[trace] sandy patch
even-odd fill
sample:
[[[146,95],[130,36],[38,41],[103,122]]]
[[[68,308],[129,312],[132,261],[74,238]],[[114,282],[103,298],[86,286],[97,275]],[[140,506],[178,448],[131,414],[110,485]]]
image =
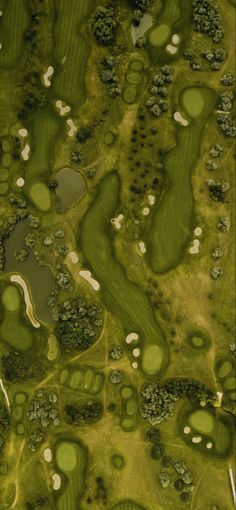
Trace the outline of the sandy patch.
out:
[[[51,85],[51,80],[49,78],[54,74],[54,70],[53,66],[49,66],[43,76],[44,85],[47,87],[50,87]]]
[[[18,283],[22,288],[26,305],[26,312],[28,317],[32,324],[35,328],[39,328],[40,327],[40,323],[35,318],[32,304],[28,288],[24,280],[21,276],[16,274],[17,275],[11,275],[10,280],[11,282]]]
[[[93,290],[98,291],[100,289],[100,285],[98,281],[93,278],[90,271],[86,270],[81,270],[80,272],[79,270],[79,275],[83,278],[90,284],[93,289]]]

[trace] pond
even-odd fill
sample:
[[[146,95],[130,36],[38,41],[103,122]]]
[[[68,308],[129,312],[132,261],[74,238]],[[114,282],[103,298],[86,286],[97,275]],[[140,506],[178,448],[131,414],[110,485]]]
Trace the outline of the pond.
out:
[[[10,237],[5,241],[5,254],[6,258],[5,271],[9,273],[16,272],[20,273],[28,280],[32,296],[36,311],[36,315],[38,319],[44,322],[51,323],[53,322],[51,318],[49,308],[47,303],[54,283],[54,275],[48,266],[40,267],[32,251],[31,250],[26,260],[22,262],[17,261],[14,254],[20,250],[24,244],[25,236],[32,231],[27,220],[23,220],[17,224]]]
[[[59,200],[59,209],[62,213],[69,207],[73,205],[84,195],[86,188],[85,183],[81,175],[76,171],[70,168],[64,168],[56,174],[56,179],[58,183],[56,190],[56,194]]]

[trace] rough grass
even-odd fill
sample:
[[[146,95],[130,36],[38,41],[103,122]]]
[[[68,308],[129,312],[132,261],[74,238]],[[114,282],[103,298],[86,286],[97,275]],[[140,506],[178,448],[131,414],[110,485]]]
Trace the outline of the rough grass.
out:
[[[139,287],[128,279],[123,268],[116,260],[112,251],[112,247],[107,228],[110,219],[114,213],[118,199],[119,187],[119,180],[116,174],[110,174],[102,182],[99,192],[84,218],[81,229],[81,236],[80,241],[83,253],[85,258],[91,267],[92,271],[102,285],[104,299],[107,307],[120,318],[127,332],[135,331],[139,332],[146,347],[153,344],[159,347],[163,357],[161,364],[161,369],[165,365],[168,359],[168,350],[161,329],[155,320],[149,300]]]
[[[91,38],[83,23],[83,30],[82,32],[81,24],[84,19],[89,16],[96,7],[97,2],[92,0],[87,0],[86,2],[75,0],[68,0],[65,2],[58,2],[56,7],[57,9],[57,16],[54,33],[55,37],[55,50],[54,55],[57,66],[58,65],[59,71],[53,82],[53,89],[58,98],[63,100],[68,104],[72,106],[78,106],[82,104],[85,99],[85,68],[91,43]]]
[[[18,63],[22,52],[24,42],[23,39],[23,35],[29,23],[29,18],[25,3],[21,0],[7,0],[3,6],[3,12],[0,29],[1,39],[3,46],[0,52],[0,67],[9,68]]]

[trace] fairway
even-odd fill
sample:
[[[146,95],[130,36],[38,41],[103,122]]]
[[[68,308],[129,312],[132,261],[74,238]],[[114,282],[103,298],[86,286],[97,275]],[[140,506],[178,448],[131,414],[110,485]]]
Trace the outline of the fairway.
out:
[[[20,58],[22,58],[22,52],[24,43],[23,36],[27,27],[29,24],[29,16],[25,4],[20,0],[8,0],[4,4],[4,13],[2,27],[1,40],[3,47],[0,52],[0,67],[9,68],[20,63]]]
[[[103,287],[104,298],[110,310],[119,316],[127,332],[134,330],[141,334],[143,344],[142,365],[144,371],[149,374],[154,374],[161,370],[168,363],[168,349],[164,339],[162,331],[155,320],[151,306],[147,298],[140,288],[127,278],[124,270],[115,258],[109,238],[109,232],[107,228],[108,222],[113,215],[118,198],[119,190],[119,180],[116,174],[110,174],[103,181],[98,194],[84,219],[82,224],[80,241],[83,253],[91,268]]]

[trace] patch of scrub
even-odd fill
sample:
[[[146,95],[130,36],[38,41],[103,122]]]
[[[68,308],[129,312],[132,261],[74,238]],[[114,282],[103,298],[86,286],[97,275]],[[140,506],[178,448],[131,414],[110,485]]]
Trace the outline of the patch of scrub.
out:
[[[66,209],[72,206],[84,195],[86,188],[84,180],[80,174],[76,171],[70,168],[63,168],[57,173],[55,177],[59,185],[56,188],[56,194],[59,200],[59,207],[62,212],[65,212]]]
[[[189,253],[192,254],[194,254],[199,253],[199,249],[200,243],[198,239],[194,239],[193,244],[189,249]]]
[[[44,84],[46,87],[50,87],[51,85],[51,79],[50,79],[53,75],[54,74],[54,70],[53,66],[48,66],[47,70],[46,71],[43,75],[43,78]]]
[[[49,361],[53,361],[57,358],[58,354],[58,346],[57,339],[55,335],[51,334],[48,338],[48,346],[47,357]]]
[[[22,157],[24,161],[28,161],[29,160],[30,150],[30,145],[27,143],[26,143],[22,151],[21,152]]]
[[[10,280],[11,281],[16,283],[20,285],[23,291],[26,307],[26,313],[33,326],[36,328],[40,328],[40,324],[36,319],[34,315],[34,312],[32,303],[28,288],[23,278],[19,275],[11,275]]]
[[[39,182],[35,182],[30,186],[29,191],[29,196],[35,206],[42,212],[48,212],[51,208],[52,204],[50,192],[48,188],[44,182],[38,181]]]
[[[77,127],[75,125],[73,120],[68,118],[66,122],[69,127],[68,135],[69,137],[73,137],[76,131],[77,131]]]
[[[70,112],[71,111],[71,107],[67,105],[63,102],[61,100],[57,100],[56,103],[56,107],[59,111],[59,113],[62,117],[63,116]]]
[[[25,185],[25,181],[24,178],[20,177],[18,179],[17,177],[16,184],[17,186],[21,188],[22,187]]]
[[[71,262],[74,264],[78,263],[79,259],[78,254],[74,251],[70,251],[72,252],[69,252],[68,256]]]
[[[92,276],[90,271],[86,270],[81,270],[79,273],[81,277],[85,279],[91,286],[95,291],[98,291],[100,289],[100,285],[97,280],[95,280]]]
[[[144,35],[147,30],[151,27],[153,23],[153,19],[151,15],[149,13],[145,13],[141,19],[139,25],[137,26],[132,25],[131,30],[132,40],[134,44],[136,43],[137,39],[138,39]]]
[[[143,358],[142,368],[148,374],[154,374],[165,367],[168,362],[168,347],[165,341],[164,335],[153,313],[152,307],[145,293],[127,277],[126,273],[123,267],[113,255],[110,237],[107,231],[107,224],[117,206],[119,195],[120,184],[119,177],[114,172],[106,176],[101,183],[97,195],[84,217],[80,230],[80,244],[84,256],[87,261],[102,285],[102,297],[109,310],[120,318],[126,331],[139,331],[144,345],[143,352]],[[148,345],[157,358],[151,363]]]
[[[124,216],[123,214],[119,214],[118,216],[111,219],[111,223],[114,225],[117,230],[119,230],[121,227],[121,221],[123,220]]]
[[[149,34],[149,41],[151,45],[155,47],[159,47],[165,44],[165,43],[168,39],[171,33],[171,31],[170,27],[166,24],[161,24],[152,30]]]
[[[203,90],[199,87],[190,87],[186,89],[185,89],[181,95],[181,102],[183,107],[185,111],[190,117],[194,119],[200,117],[203,112],[205,106],[204,93],[204,88]]]
[[[185,119],[179,111],[174,113],[174,120],[179,123],[183,126],[185,127],[188,126],[189,122]]]

